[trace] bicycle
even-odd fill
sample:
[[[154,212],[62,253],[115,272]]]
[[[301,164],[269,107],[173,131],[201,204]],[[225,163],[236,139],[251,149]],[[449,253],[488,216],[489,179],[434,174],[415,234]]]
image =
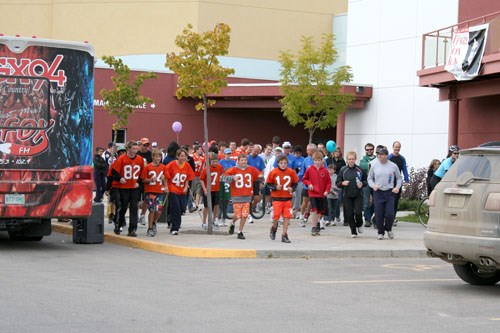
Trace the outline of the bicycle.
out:
[[[425,228],[427,228],[427,223],[429,219],[429,207],[428,202],[429,198],[428,197],[424,197],[420,202],[418,206],[417,213],[419,220],[420,224]]]
[[[261,199],[256,205],[252,199],[250,210],[250,213],[253,218],[258,219],[263,218],[266,212],[266,196],[265,191],[261,191]],[[224,218],[229,220],[233,219],[232,201],[229,196],[225,196],[222,198],[220,198],[220,208],[222,211]]]

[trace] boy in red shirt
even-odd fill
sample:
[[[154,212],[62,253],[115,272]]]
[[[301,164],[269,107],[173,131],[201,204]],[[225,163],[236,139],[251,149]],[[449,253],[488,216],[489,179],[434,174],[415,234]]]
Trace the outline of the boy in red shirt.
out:
[[[187,193],[189,186],[189,181],[194,180],[194,172],[188,162],[188,155],[187,151],[183,149],[179,149],[176,154],[177,159],[169,163],[165,168],[164,176],[169,190],[167,192],[169,196],[168,205],[171,223],[171,235],[177,235],[181,225],[181,220],[182,212],[184,211],[187,204]]]
[[[244,240],[245,236],[242,232],[250,211],[250,206],[253,196],[254,182],[257,182],[260,172],[255,168],[251,166],[248,166],[248,162],[247,155],[242,154],[238,156],[238,165],[229,169],[225,173],[222,180],[226,183],[231,183],[231,196],[233,204],[233,209],[234,213],[233,220],[229,228],[229,234],[234,234],[235,222],[240,218],[239,230],[237,238]]]
[[[270,231],[270,237],[273,241],[275,239],[280,215],[283,215],[283,227],[282,242],[287,243],[291,242],[288,237],[288,228],[289,222],[292,217],[292,201],[293,193],[298,184],[298,177],[296,172],[292,169],[287,167],[288,163],[288,159],[286,155],[280,155],[278,158],[278,167],[274,168],[269,174],[266,181],[267,185],[271,190],[271,194],[273,210],[273,224]]]
[[[148,219],[148,225],[147,236],[154,237],[157,232],[157,228],[156,224],[161,214],[161,213],[165,199],[165,187],[163,186],[164,174],[164,170],[165,166],[161,163],[163,157],[161,151],[155,148],[152,153],[153,161],[144,168],[141,178],[143,179],[145,195],[145,201],[147,204],[147,208],[149,212]]]
[[[305,172],[303,179],[303,184],[307,187],[312,211],[312,224],[313,224],[311,232],[312,236],[320,235],[320,229],[317,225],[319,220],[324,214],[326,210],[326,197],[330,191],[331,185],[331,180],[328,172],[324,165],[323,154],[319,151],[312,153],[313,163]]]
[[[214,153],[210,153],[209,157],[210,165],[211,188],[210,191],[212,205],[213,211],[212,209],[213,215],[212,221],[215,221],[218,212],[219,198],[220,182],[220,178],[223,173],[223,168],[218,162],[218,156]],[[201,173],[200,178],[203,191],[203,202],[204,206],[203,213],[203,223],[202,227],[207,228],[208,203],[208,199],[207,197],[208,193],[207,178],[207,170],[208,169],[204,168]],[[219,225],[214,223],[216,227]]]
[[[137,237],[136,230],[137,230],[138,214],[138,204],[140,197],[140,190],[138,181],[145,164],[144,158],[136,154],[138,153],[139,147],[136,141],[129,141],[127,144],[127,153],[119,157],[113,165],[112,176],[114,180],[119,181],[118,185],[120,196],[121,207],[119,215],[119,226],[125,226],[125,214],[128,208],[130,209],[129,214],[129,225],[127,237]],[[120,235],[120,229],[116,230],[115,227],[115,233]]]

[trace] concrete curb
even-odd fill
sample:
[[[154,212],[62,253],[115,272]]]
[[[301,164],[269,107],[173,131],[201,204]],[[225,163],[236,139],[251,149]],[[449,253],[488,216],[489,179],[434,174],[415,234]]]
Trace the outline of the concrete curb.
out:
[[[253,259],[257,257],[255,249],[223,249],[187,247],[174,245],[123,236],[119,236],[112,233],[104,232],[104,241],[116,244],[158,253],[184,257],[205,258],[216,258],[239,259]],[[70,225],[65,225],[57,223],[52,223],[52,230],[56,232],[72,235],[73,233],[73,227]]]
[[[310,250],[306,251],[300,250],[275,250],[277,251],[269,250],[257,250],[257,258],[265,258],[269,259],[276,258],[427,258],[427,250],[409,249],[402,249],[400,250]]]

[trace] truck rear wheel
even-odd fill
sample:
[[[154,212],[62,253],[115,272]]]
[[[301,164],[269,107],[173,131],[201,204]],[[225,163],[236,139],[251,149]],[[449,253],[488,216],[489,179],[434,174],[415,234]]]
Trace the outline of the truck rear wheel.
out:
[[[484,285],[482,286],[490,285],[494,285],[500,281],[500,271],[493,272],[487,273],[480,272],[477,266],[471,263],[468,263],[464,265],[457,264],[453,264],[454,269],[457,275],[464,281],[470,284],[475,285]]]

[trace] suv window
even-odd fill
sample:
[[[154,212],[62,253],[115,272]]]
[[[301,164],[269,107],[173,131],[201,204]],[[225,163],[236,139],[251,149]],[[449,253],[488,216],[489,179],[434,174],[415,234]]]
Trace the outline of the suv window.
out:
[[[446,180],[455,181],[463,174],[467,172],[471,173],[472,178],[480,180],[487,180],[500,181],[500,153],[498,156],[492,155],[470,155],[464,154],[455,162],[456,166],[449,171],[446,175]]]

